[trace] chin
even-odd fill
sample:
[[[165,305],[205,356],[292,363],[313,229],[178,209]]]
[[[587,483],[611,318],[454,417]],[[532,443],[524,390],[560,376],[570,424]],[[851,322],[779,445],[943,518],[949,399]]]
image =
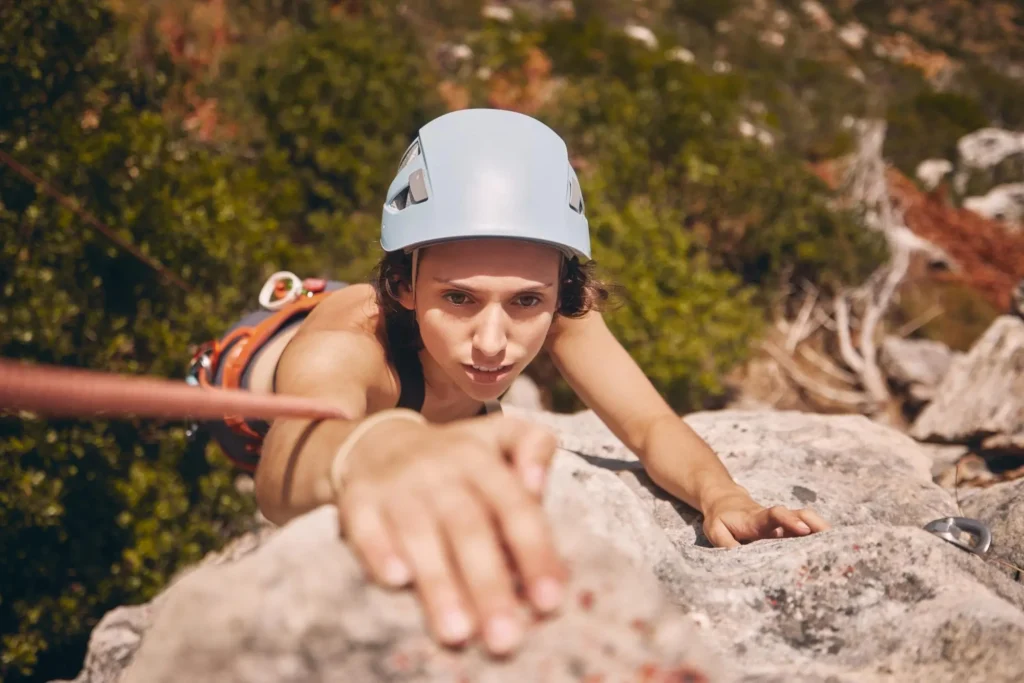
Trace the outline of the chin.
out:
[[[459,384],[470,398],[480,401],[496,400],[505,393],[516,378],[521,372],[521,368],[514,366],[505,371],[490,375],[486,373],[482,373],[460,365],[456,370],[460,375]]]

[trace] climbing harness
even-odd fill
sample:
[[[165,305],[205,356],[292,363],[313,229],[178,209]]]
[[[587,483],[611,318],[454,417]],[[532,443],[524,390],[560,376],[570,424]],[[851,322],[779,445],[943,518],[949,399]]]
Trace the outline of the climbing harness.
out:
[[[205,388],[216,386],[227,389],[247,389],[244,380],[246,371],[256,355],[278,332],[315,308],[329,293],[326,280],[317,278],[301,279],[291,271],[279,271],[270,276],[261,289],[258,298],[261,307],[270,313],[251,324],[240,324],[222,337],[200,345],[190,362],[185,380],[189,384]],[[221,448],[235,464],[250,472],[255,469],[265,429],[238,415],[226,415],[222,421],[241,442],[244,453],[231,448]],[[200,437],[200,424],[187,424],[186,433],[191,441]]]
[[[932,521],[923,528],[944,540],[956,546],[982,557],[988,553],[992,543],[992,535],[990,529],[981,521],[965,517],[946,517]],[[967,541],[962,538],[962,533],[974,539],[973,543]]]

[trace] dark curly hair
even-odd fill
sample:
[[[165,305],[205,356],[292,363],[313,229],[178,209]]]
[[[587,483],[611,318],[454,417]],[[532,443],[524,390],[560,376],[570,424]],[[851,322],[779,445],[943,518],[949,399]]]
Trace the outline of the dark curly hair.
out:
[[[400,286],[411,286],[413,255],[400,250],[385,254],[374,268],[372,281],[376,294],[376,301],[382,313],[382,319],[391,348],[389,352],[406,351],[417,351],[423,348],[415,313],[402,306],[397,297]],[[578,318],[593,310],[602,310],[611,296],[610,286],[596,278],[594,262],[581,263],[577,257],[562,260],[562,271],[560,276],[559,303],[555,313],[568,318]]]

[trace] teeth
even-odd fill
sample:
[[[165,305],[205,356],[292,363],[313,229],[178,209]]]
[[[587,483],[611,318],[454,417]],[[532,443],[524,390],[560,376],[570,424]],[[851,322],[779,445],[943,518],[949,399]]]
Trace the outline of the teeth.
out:
[[[488,368],[475,365],[471,365],[475,370],[485,372],[497,372],[503,369],[506,366],[499,366],[495,368]]]

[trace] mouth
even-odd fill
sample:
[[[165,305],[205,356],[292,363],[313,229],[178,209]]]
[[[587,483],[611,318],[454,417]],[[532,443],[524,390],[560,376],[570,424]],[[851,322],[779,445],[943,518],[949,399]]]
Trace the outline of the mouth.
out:
[[[470,364],[463,364],[463,367],[473,380],[480,383],[493,383],[505,378],[510,373],[515,364],[507,364],[495,366],[489,366]]]

